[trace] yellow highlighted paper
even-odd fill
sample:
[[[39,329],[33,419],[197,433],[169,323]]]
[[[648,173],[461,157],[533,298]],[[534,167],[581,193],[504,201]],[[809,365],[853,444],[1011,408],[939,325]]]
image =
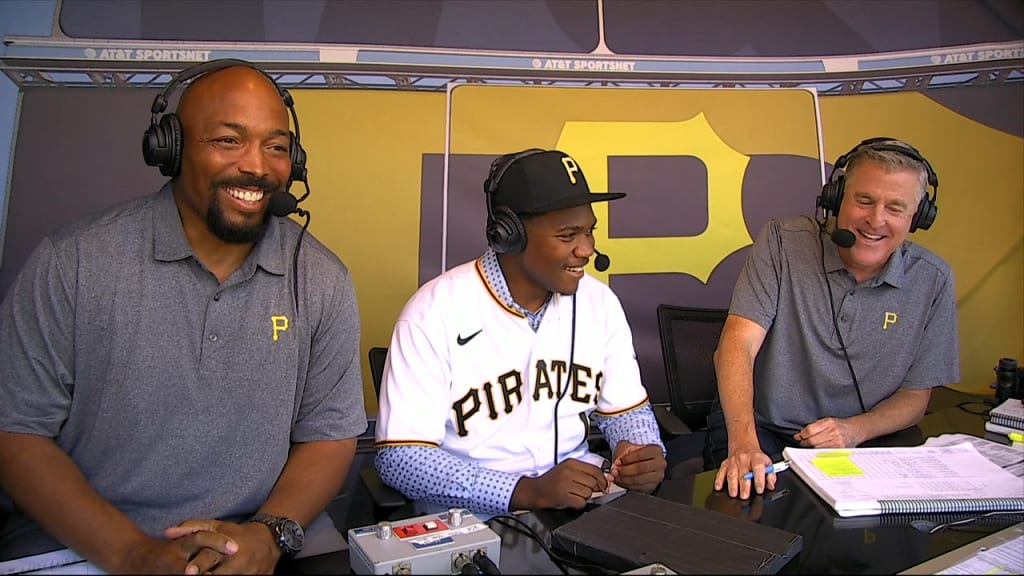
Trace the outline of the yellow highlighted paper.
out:
[[[844,450],[826,452],[818,455],[812,460],[812,464],[827,476],[831,477],[860,476],[864,475],[864,471],[854,463],[851,459],[852,452]]]

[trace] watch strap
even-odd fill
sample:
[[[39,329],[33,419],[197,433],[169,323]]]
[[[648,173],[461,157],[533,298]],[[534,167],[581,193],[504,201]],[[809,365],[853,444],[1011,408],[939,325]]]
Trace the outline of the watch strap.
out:
[[[263,524],[269,528],[273,538],[283,556],[292,557],[301,550],[302,542],[302,529],[300,524],[293,520],[264,513],[256,513],[246,522],[254,522]],[[295,527],[299,534],[300,540],[297,547],[293,546],[290,542],[286,531],[289,524]]]

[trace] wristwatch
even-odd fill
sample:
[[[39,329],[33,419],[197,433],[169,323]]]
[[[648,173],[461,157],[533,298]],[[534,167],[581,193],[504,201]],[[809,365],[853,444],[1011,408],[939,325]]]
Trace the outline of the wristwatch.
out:
[[[247,522],[258,522],[268,526],[283,556],[292,557],[302,549],[304,538],[304,532],[302,527],[297,521],[262,513],[257,513]]]

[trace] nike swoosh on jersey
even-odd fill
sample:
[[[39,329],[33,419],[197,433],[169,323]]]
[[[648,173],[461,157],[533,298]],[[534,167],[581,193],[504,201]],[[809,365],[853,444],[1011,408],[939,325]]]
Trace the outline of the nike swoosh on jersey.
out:
[[[457,337],[457,344],[461,346],[466,344],[483,331],[481,329],[476,332],[464,338],[460,333]]]

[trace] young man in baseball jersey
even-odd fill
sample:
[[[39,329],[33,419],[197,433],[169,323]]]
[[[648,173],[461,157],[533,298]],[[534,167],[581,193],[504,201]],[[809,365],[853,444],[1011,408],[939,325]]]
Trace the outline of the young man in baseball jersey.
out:
[[[497,158],[484,185],[488,203],[487,250],[480,258],[453,268],[421,287],[404,307],[394,329],[382,381],[376,436],[376,465],[384,481],[414,500],[441,506],[467,508],[478,513],[502,513],[517,509],[582,508],[594,493],[607,491],[610,481],[626,489],[652,492],[665,477],[665,452],[636,361],[631,332],[618,299],[606,285],[584,273],[584,267],[595,252],[593,233],[597,221],[590,203],[621,198],[625,194],[591,194],[579,164],[564,152],[533,149]],[[589,452],[587,438],[591,412],[612,447],[612,463],[607,475],[601,468],[602,458]]]

